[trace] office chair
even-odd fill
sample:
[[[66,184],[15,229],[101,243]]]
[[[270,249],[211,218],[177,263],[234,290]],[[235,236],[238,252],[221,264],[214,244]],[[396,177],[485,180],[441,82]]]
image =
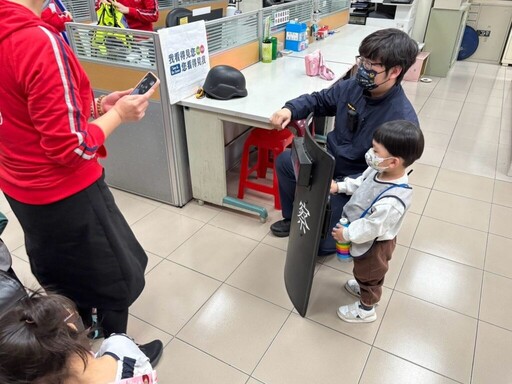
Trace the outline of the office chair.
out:
[[[192,17],[192,11],[188,9],[184,8],[175,8],[168,13],[166,17],[166,27],[171,27],[175,26],[180,25],[179,20],[180,22],[180,19],[185,17],[189,18]]]

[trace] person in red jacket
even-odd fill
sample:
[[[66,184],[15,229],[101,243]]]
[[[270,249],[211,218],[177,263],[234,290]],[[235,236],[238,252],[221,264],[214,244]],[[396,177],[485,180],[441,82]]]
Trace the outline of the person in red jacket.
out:
[[[74,21],[70,12],[58,12],[55,8],[50,5],[43,10],[41,14],[42,20],[49,24],[60,32],[65,32],[65,23]]]
[[[147,31],[153,31],[153,23],[157,21],[159,16],[158,3],[156,0],[96,0],[96,9],[98,9],[101,3],[109,4],[110,3],[114,5],[117,10],[124,14],[129,27],[129,28]]]
[[[32,272],[42,287],[66,296],[76,302],[84,322],[91,324],[91,308],[97,308],[98,319],[105,333],[126,333],[129,307],[140,294],[145,284],[144,273],[148,258],[119,210],[109,189],[104,180],[104,170],[97,158],[106,156],[104,141],[122,123],[139,121],[144,115],[154,88],[143,95],[130,95],[131,90],[110,93],[95,99],[88,77],[71,49],[56,30],[40,18],[44,0],[0,0],[0,18],[3,22],[0,35],[0,187],[24,231],[26,249]]]

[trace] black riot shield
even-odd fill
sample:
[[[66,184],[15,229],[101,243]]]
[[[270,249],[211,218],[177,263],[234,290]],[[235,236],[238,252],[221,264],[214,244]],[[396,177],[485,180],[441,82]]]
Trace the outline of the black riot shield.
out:
[[[335,166],[335,159],[317,144],[307,128],[305,136],[294,139],[292,150],[292,158],[297,181],[292,218],[284,274],[285,283],[288,294],[295,308],[303,318],[306,314],[313,278],[316,258],[322,231],[331,182]],[[311,114],[308,118],[308,126],[312,119]]]

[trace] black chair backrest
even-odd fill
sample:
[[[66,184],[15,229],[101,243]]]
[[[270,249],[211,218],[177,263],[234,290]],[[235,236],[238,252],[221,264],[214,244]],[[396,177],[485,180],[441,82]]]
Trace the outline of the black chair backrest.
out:
[[[192,11],[188,9],[184,8],[175,8],[168,13],[166,19],[166,27],[171,27],[175,26],[180,25],[180,19],[185,18],[183,17],[190,18],[192,15]]]

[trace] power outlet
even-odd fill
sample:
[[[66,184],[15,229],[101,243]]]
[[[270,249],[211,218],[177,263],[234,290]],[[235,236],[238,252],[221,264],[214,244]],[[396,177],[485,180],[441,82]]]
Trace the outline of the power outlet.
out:
[[[491,32],[490,30],[477,30],[477,33],[479,37],[489,37]]]

